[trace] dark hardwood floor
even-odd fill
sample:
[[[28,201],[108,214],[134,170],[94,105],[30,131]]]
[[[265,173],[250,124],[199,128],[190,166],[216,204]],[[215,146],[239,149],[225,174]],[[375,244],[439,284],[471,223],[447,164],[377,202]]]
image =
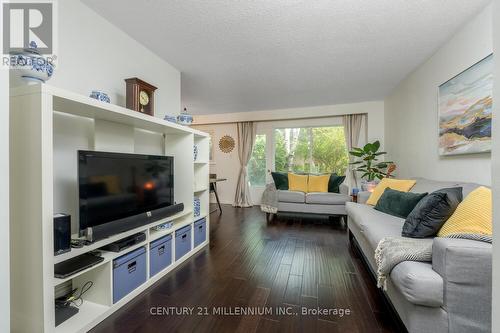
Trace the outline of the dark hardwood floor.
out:
[[[339,220],[293,219],[278,219],[267,225],[265,215],[257,208],[236,209],[225,204],[223,215],[211,214],[210,245],[97,326],[91,332],[218,332],[398,332],[396,322],[384,302],[372,278],[355,251],[349,244],[346,231]],[[262,312],[266,309],[282,309],[288,313],[265,313],[247,316],[230,314],[231,310],[251,308]],[[342,316],[336,313],[301,315],[302,309],[319,309],[348,309],[351,314]],[[192,314],[151,315],[151,311],[183,310],[183,306],[194,309]],[[228,313],[217,313],[213,311],[225,311]],[[202,314],[197,313],[202,306]]]

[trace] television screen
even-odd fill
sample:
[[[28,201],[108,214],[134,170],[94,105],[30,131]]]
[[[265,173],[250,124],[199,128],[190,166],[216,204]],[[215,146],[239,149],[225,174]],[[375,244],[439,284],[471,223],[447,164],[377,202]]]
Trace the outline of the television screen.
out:
[[[86,151],[78,151],[79,160],[78,169],[79,178],[80,226],[81,233],[87,228],[160,209],[174,204],[173,157],[165,156],[144,155]]]

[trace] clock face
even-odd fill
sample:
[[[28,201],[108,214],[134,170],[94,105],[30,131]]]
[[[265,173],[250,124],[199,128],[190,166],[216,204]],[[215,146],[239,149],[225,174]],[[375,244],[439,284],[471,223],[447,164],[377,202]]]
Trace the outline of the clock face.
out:
[[[141,90],[139,96],[139,103],[143,106],[145,106],[149,104],[149,97],[147,93],[143,90]]]

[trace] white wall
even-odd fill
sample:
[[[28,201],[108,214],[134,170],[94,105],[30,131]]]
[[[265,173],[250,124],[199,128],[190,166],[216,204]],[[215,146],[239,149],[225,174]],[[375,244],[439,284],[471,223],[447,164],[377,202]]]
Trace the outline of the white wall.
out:
[[[499,104],[495,102],[493,112],[493,134],[492,163],[492,178],[493,200],[493,231],[494,235],[493,250],[493,270],[492,287],[493,291],[492,318],[492,332],[500,332],[500,246],[497,245],[500,243],[500,133]],[[500,0],[496,0],[493,6],[493,46],[495,54],[500,54]],[[494,77],[496,78],[494,84],[494,100],[500,100],[500,82],[498,78],[500,78],[500,61],[497,55],[494,61]]]
[[[9,280],[10,276],[9,265],[9,175],[9,112],[9,82],[8,71],[0,68],[0,162],[0,254],[0,258],[2,265],[0,272],[0,288],[2,295],[0,298],[0,332],[10,332],[10,293]]]
[[[445,44],[428,60],[399,84],[395,90],[385,101],[385,135],[386,149],[389,153],[388,158],[395,161],[398,166],[398,176],[421,176],[433,179],[470,181],[488,185],[491,183],[491,154],[483,154],[442,157],[438,157],[438,133],[437,110],[438,86],[483,58],[492,52],[492,42],[491,5],[480,13],[465,26],[449,41]]]
[[[155,106],[156,116],[163,118],[166,113],[178,114],[181,108],[180,101],[180,72],[90,9],[79,0],[64,0],[58,2],[58,37],[57,66],[54,76],[47,84],[70,90],[88,96],[92,90],[103,90],[110,95],[112,103],[125,106],[125,78],[138,77],[152,84],[158,88],[155,94]],[[18,85],[17,81],[12,85]]]
[[[258,111],[249,112],[229,113],[206,115],[194,115],[194,125],[229,123],[248,121],[275,121],[287,119],[305,119],[315,117],[322,117],[339,116],[349,114],[368,113],[368,137],[369,141],[380,140],[383,146],[384,140],[384,102],[380,101],[371,101],[367,102],[309,107]]]
[[[212,133],[213,146],[213,162],[210,163],[210,174],[216,174],[220,178],[226,178],[227,181],[217,183],[217,188],[220,201],[225,204],[232,204],[236,188],[236,184],[239,173],[239,161],[237,149],[238,142],[237,137],[237,128],[235,123],[230,123],[226,124],[220,124],[199,126],[195,126],[195,128]],[[223,153],[218,147],[218,142],[223,135],[228,135],[234,138],[236,146],[232,152],[228,153]],[[211,202],[215,202],[215,198],[212,193],[211,198]]]
[[[227,178],[225,182],[218,183],[218,194],[222,203],[231,204],[234,198],[239,172],[239,162],[237,148],[228,154],[221,152],[218,147],[218,142],[222,136],[229,135],[233,137],[238,145],[236,123],[242,121],[257,121],[257,134],[268,132],[274,128],[308,126],[330,126],[342,124],[339,116],[346,114],[363,113],[368,113],[368,141],[380,140],[383,146],[384,138],[384,102],[365,102],[359,103],[303,108],[272,110],[195,116],[195,128],[212,133],[214,145],[214,159],[210,166],[210,173],[216,173],[218,177]],[[252,199],[255,204],[259,204],[262,190],[252,189]],[[214,202],[213,194],[210,201]],[[363,136],[362,141],[366,140]]]

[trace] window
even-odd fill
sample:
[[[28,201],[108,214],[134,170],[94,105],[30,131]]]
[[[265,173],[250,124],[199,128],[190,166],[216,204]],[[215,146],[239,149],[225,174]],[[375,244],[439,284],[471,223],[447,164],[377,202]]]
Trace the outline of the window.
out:
[[[275,170],[281,172],[285,172],[330,173],[345,174],[349,161],[344,134],[344,130],[342,126],[334,126],[330,127],[285,128],[275,130]]]
[[[256,140],[253,149],[252,155],[250,160],[248,164],[248,173],[249,181],[252,186],[265,186],[266,182],[266,135],[256,135]]]

